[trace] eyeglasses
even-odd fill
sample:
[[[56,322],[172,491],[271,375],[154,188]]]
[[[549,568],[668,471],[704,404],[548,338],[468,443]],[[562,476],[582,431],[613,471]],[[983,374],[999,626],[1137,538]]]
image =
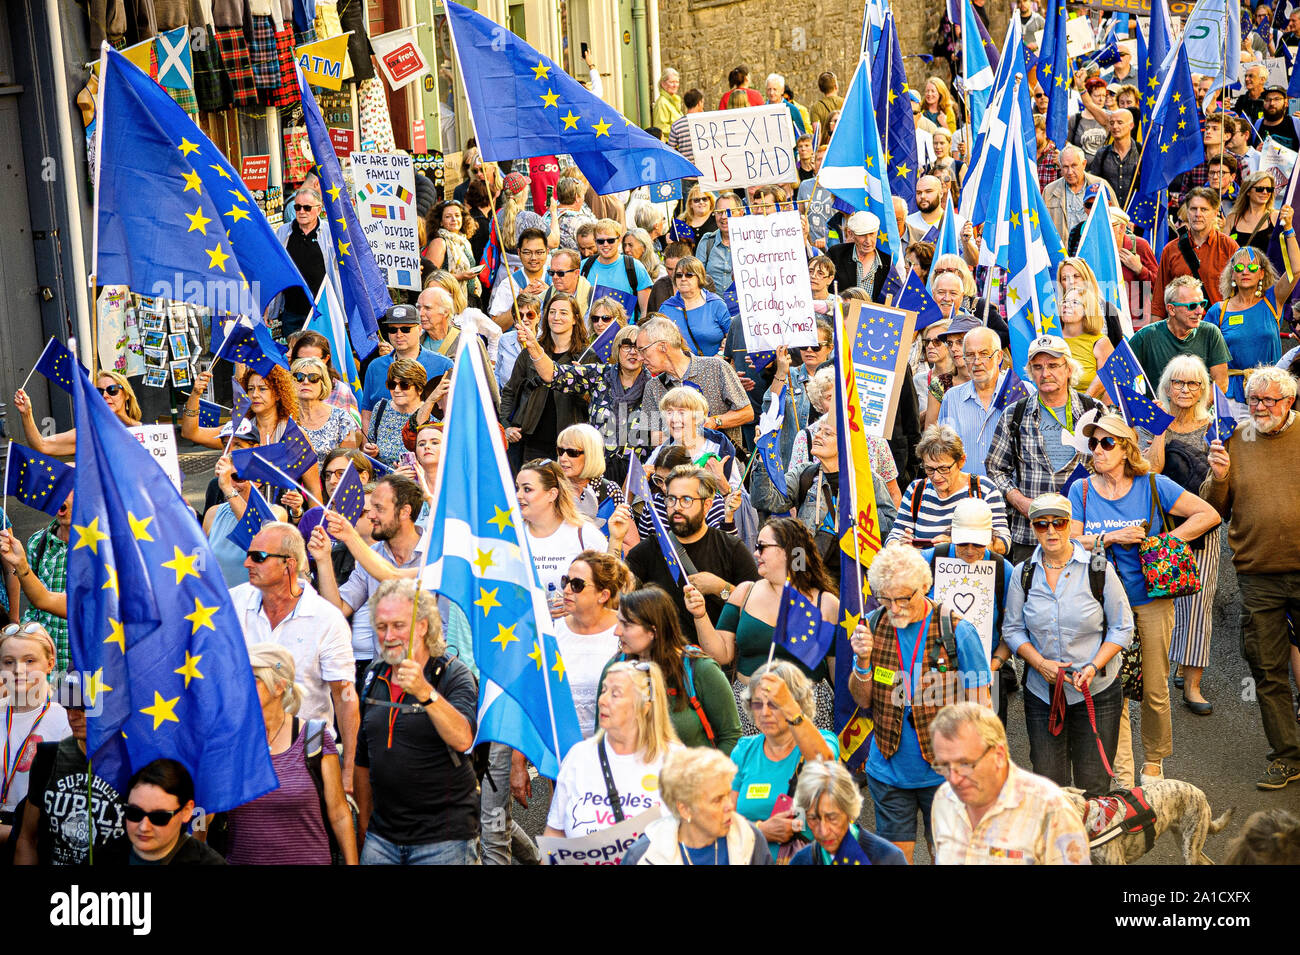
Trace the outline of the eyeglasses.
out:
[[[318,384],[322,381],[322,377],[317,373],[312,373],[296,372],[293,376],[298,383],[307,382],[314,384]]]
[[[260,564],[264,563],[268,558],[275,557],[287,560],[291,555],[270,552],[263,550],[248,550],[247,557],[255,563]]]
[[[1090,451],[1095,451],[1099,446],[1106,451],[1110,451],[1114,449],[1118,443],[1118,439],[1112,436],[1107,436],[1100,438],[1094,436],[1089,438],[1088,445]]]
[[[1191,302],[1172,302],[1168,303],[1169,307],[1183,308],[1190,311],[1207,309],[1210,303],[1207,298],[1202,300]]]
[[[927,476],[943,475],[944,476],[948,475],[956,465],[954,464],[935,466],[923,465],[923,469]]]
[[[694,274],[690,272],[678,272],[674,274],[674,279],[678,280],[695,278]]]
[[[311,211],[319,207],[312,204],[307,204],[295,203],[295,209],[298,211]]]
[[[560,456],[574,458],[582,457],[585,453],[583,450],[570,448],[561,447],[557,449],[557,455]]]
[[[600,238],[598,237],[594,240],[597,245],[605,245],[616,244],[620,241],[617,237],[607,238]]]
[[[1264,195],[1272,194],[1275,190],[1272,186],[1257,185],[1252,187],[1252,191],[1259,194]]]
[[[952,773],[966,778],[973,773],[978,764],[994,749],[993,745],[989,745],[975,761],[962,761],[951,763],[932,763],[931,767],[938,774],[946,777]]]
[[[390,391],[407,390],[413,390],[417,387],[414,383],[405,381],[392,381],[387,383],[387,386]]]
[[[1272,409],[1280,402],[1288,400],[1284,397],[1248,396],[1246,400],[1247,404],[1252,406],[1261,405],[1266,408]]]
[[[391,325],[387,327],[392,334],[401,334],[403,335],[410,334],[416,326],[412,325]]]
[[[342,478],[347,473],[347,468],[336,470],[327,470],[324,475],[327,480],[331,478],[338,480]]]
[[[983,363],[992,360],[997,353],[990,351],[979,351],[981,352],[967,353],[965,355],[967,362],[974,362]]]
[[[1067,518],[1057,518],[1032,520],[1031,524],[1036,531],[1045,531],[1049,528],[1057,530],[1063,530],[1071,523]]]
[[[577,270],[575,269],[548,269],[547,274],[553,278],[557,278],[565,276]]]
[[[547,250],[544,247],[540,249],[520,249],[519,254],[523,257],[537,257],[546,255]]]
[[[679,496],[667,495],[664,500],[666,507],[670,508],[679,507],[686,510],[702,499],[689,495]]]
[[[904,606],[912,601],[920,592],[920,590],[915,590],[907,596],[901,597],[893,597],[877,596],[877,602],[886,607],[895,606]]]
[[[1261,263],[1252,261],[1248,263],[1240,262],[1233,264],[1233,271],[1239,274],[1247,272],[1255,273],[1261,270]]]
[[[34,622],[29,622],[24,624],[20,624],[16,623],[7,625],[3,630],[0,630],[0,637],[7,638],[18,634],[27,635],[32,635],[43,631],[43,627],[40,623]]]
[[[762,554],[765,549],[773,547],[781,548],[782,545],[775,543],[768,543],[759,541],[756,545],[754,549],[756,553]]]
[[[136,825],[147,818],[153,826],[160,827],[168,825],[176,815],[183,811],[183,806],[173,810],[156,810],[148,811],[134,804],[128,803],[124,811],[125,820]]]
[[[115,396],[122,392],[123,386],[119,384],[115,383],[108,386],[102,387],[97,387],[96,389],[102,396]]]
[[[560,589],[563,590],[567,588],[571,589],[574,594],[582,593],[586,587],[587,581],[581,578],[571,578],[566,575],[561,577],[560,584]]]
[[[1199,391],[1202,387],[1202,382],[1195,380],[1187,380],[1171,379],[1170,384],[1171,391],[1174,390]]]
[[[640,345],[636,345],[636,350],[640,353],[644,353],[650,349],[658,345],[666,345],[666,342],[658,341],[648,343],[644,346]]]

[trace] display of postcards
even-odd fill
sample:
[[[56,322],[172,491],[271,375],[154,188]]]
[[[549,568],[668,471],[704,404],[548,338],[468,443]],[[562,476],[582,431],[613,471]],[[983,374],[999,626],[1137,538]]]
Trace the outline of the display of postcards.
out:
[[[141,309],[136,312],[138,322],[141,329],[145,332],[156,332],[161,333],[165,331],[165,321],[163,316],[151,311]]]
[[[188,310],[183,306],[173,306],[168,317],[168,327],[171,333],[182,333],[186,331],[188,326]]]
[[[146,330],[144,337],[144,346],[148,349],[164,349],[166,346],[166,333],[161,330]]]
[[[170,363],[170,372],[173,385],[178,388],[187,389],[192,386],[193,380],[191,367],[188,361],[174,361]]]
[[[164,367],[160,367],[146,366],[144,377],[144,385],[152,387],[163,387],[167,384],[168,370]]]
[[[145,347],[143,351],[148,365],[160,367],[165,367],[169,357],[166,348],[159,348]]]
[[[182,331],[181,333],[168,335],[168,340],[170,344],[171,351],[173,359],[188,361],[192,355],[190,343],[186,334]]]

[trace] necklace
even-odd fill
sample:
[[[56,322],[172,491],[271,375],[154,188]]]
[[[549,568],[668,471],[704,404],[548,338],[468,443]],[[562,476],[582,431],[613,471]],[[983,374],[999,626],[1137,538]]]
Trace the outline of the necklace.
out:
[[[1063,563],[1058,565],[1050,562],[1044,558],[1044,567],[1053,570],[1061,570],[1068,566],[1069,561],[1067,560]]]
[[[686,865],[695,865],[687,848],[684,843],[679,841],[679,846],[683,860]],[[716,867],[719,863],[719,856],[718,839],[713,842],[714,854],[713,863]]]
[[[283,728],[287,719],[287,715],[283,716],[276,730],[267,737],[269,751],[273,750],[273,745],[279,734]]]

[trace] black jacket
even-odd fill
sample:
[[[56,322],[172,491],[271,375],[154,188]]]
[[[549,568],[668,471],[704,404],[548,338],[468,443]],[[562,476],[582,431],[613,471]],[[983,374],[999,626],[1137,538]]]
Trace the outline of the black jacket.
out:
[[[857,274],[856,247],[854,243],[850,241],[832,247],[825,252],[835,265],[837,289],[841,292],[858,285]],[[879,265],[876,271],[870,292],[873,301],[883,303],[883,289],[888,276],[892,258],[878,247],[876,253]]]

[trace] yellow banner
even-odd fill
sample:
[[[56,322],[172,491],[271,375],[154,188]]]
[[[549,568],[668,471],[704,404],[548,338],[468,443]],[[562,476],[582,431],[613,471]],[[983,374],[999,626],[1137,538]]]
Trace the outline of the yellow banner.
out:
[[[344,60],[347,52],[348,32],[340,35],[297,47],[295,55],[298,64],[310,84],[333,90],[341,90]]]
[[[854,529],[845,532],[841,540],[841,548],[845,554],[867,567],[882,546],[873,477],[852,356],[852,344],[857,330],[842,322],[839,338],[840,355],[839,370],[843,377],[844,417],[848,430],[845,440],[850,460],[840,462],[841,493],[850,493],[854,516]],[[845,477],[851,478],[846,487]]]
[[[874,727],[872,719],[859,709],[855,709],[848,722],[838,735],[840,747],[840,759],[846,763],[851,762],[855,754],[863,747],[869,743]]]
[[[149,39],[123,49],[119,52],[143,72],[152,77],[156,78],[156,73],[151,67],[151,53],[154,48],[154,39]]]

